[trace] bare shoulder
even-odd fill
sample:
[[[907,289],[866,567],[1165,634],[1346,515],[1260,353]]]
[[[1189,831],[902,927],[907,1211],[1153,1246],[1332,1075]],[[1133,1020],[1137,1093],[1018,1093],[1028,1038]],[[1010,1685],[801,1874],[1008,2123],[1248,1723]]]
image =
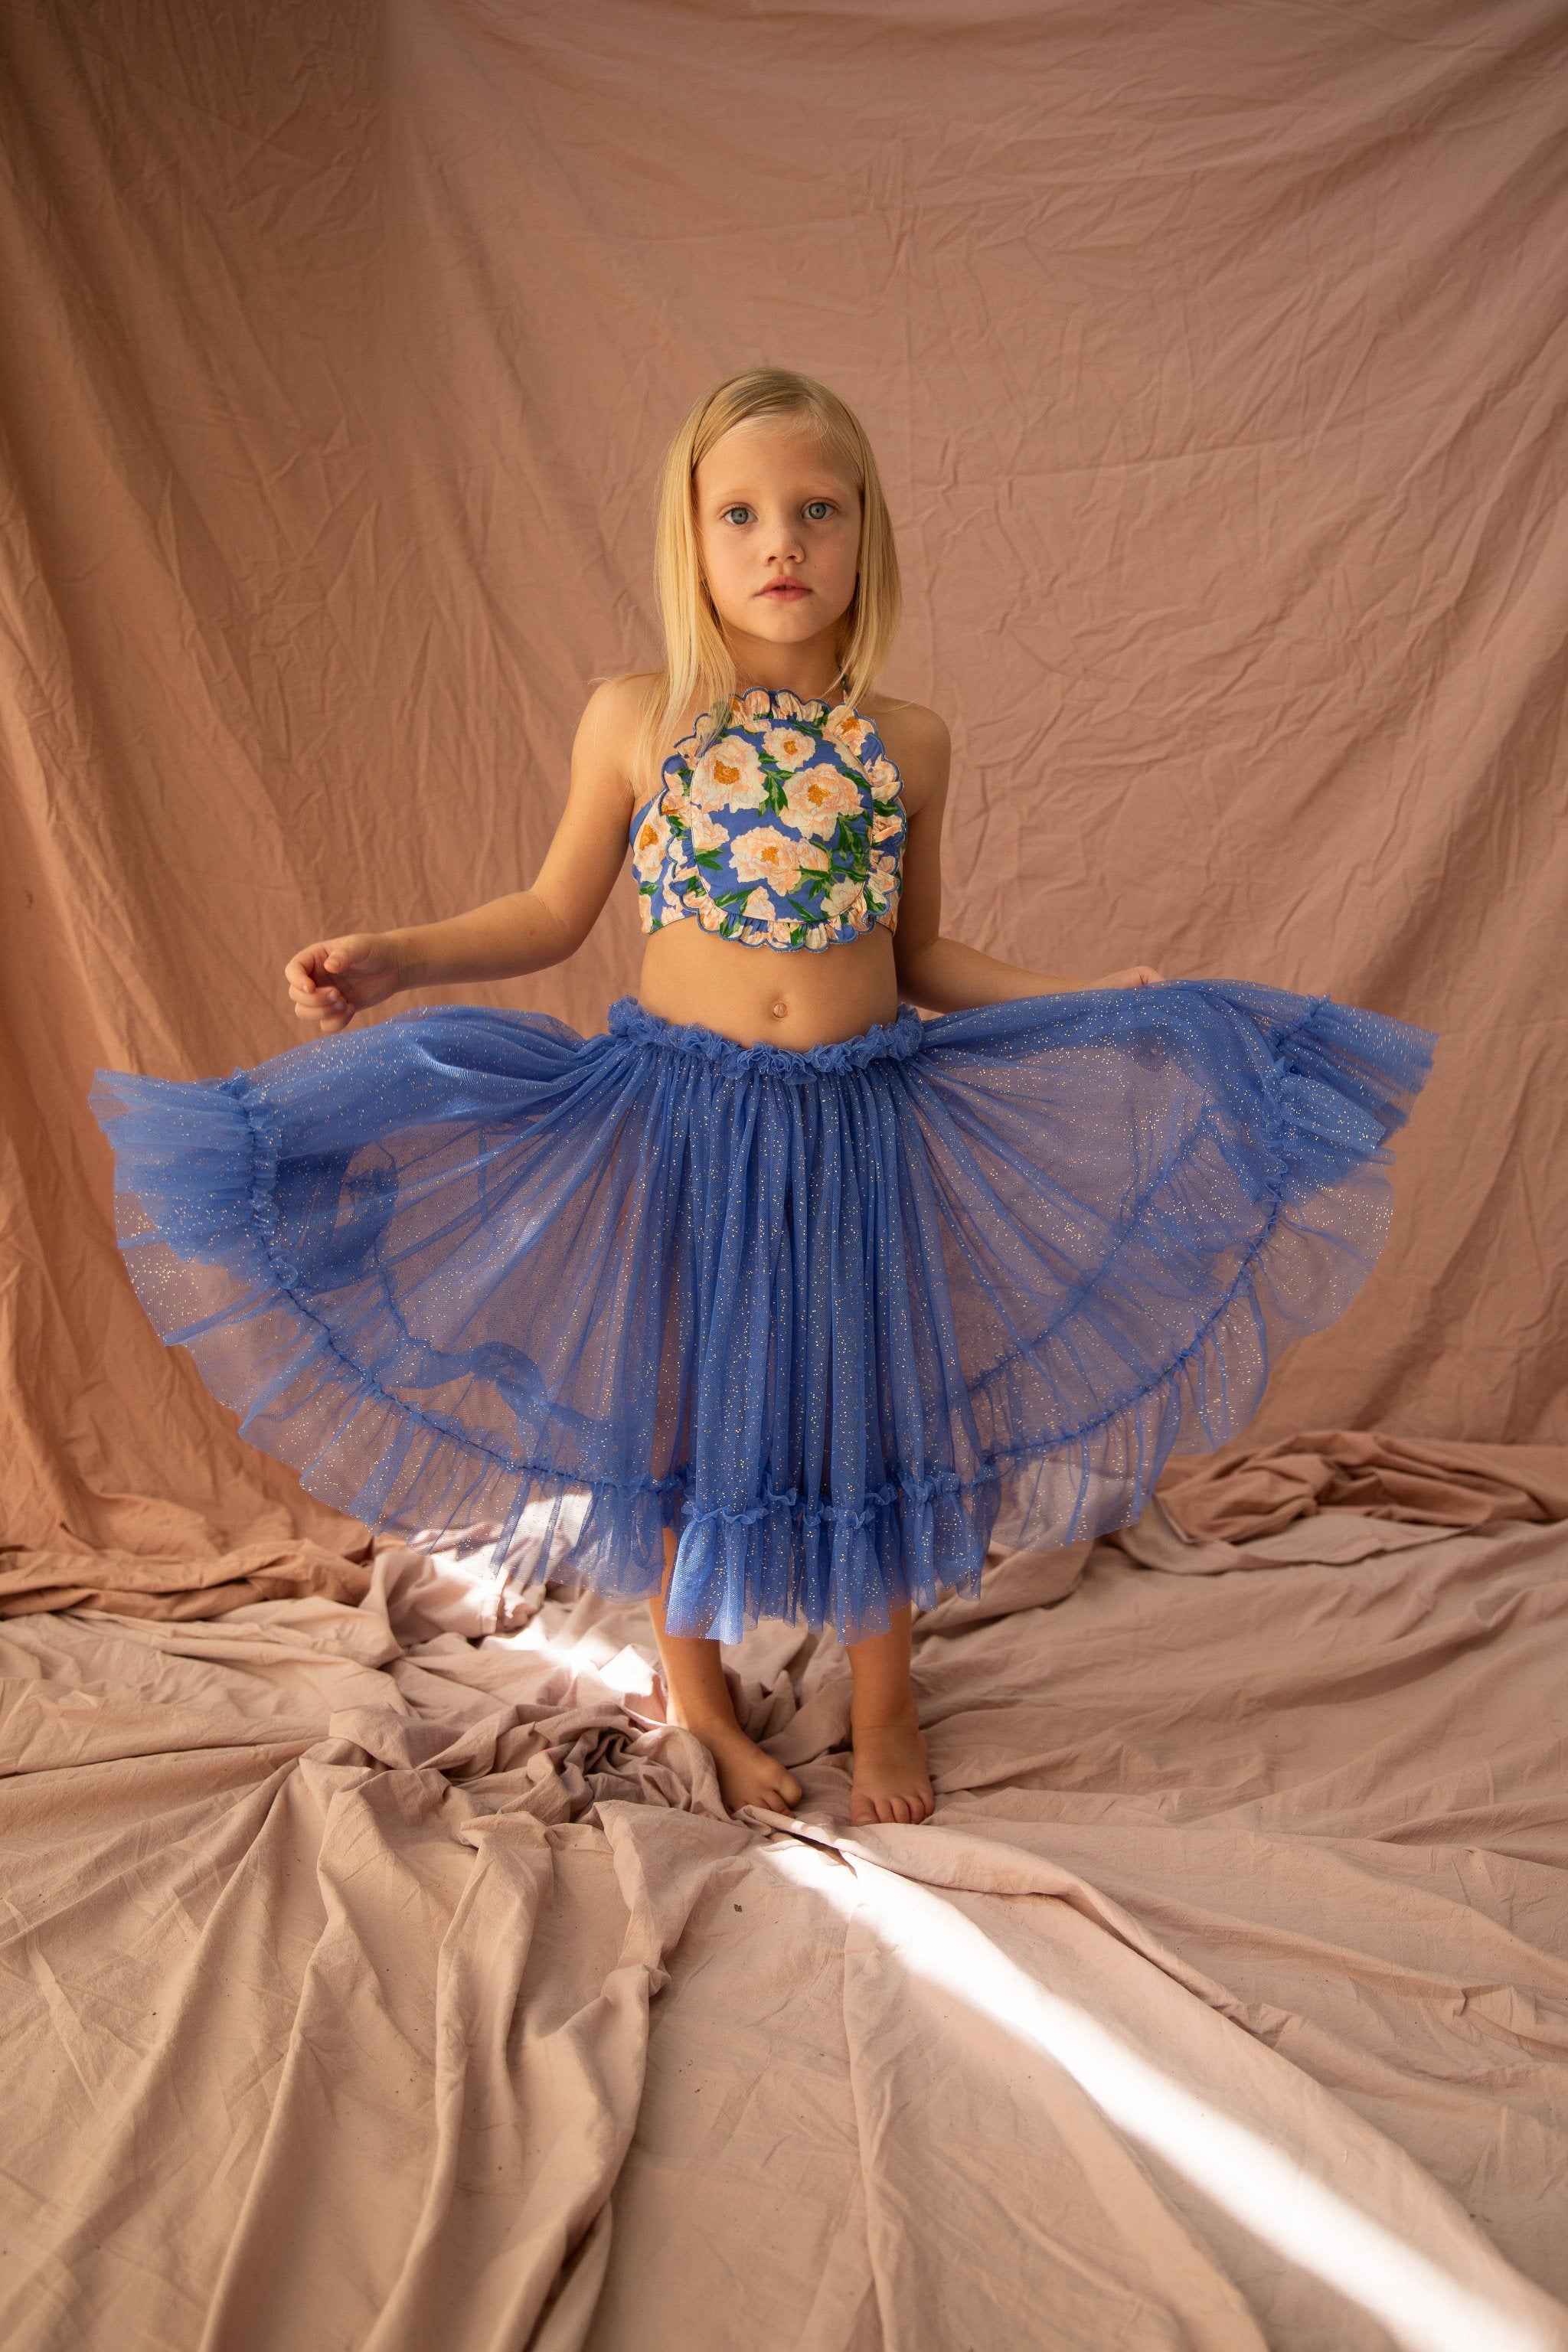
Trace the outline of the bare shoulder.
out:
[[[595,793],[631,793],[642,725],[651,699],[660,685],[658,672],[624,674],[602,678],[593,688],[580,718],[573,751],[574,777]]]
[[[928,707],[902,698],[877,694],[868,698],[865,706],[903,781],[905,805],[911,812],[946,785],[951,757],[951,733],[942,715]]]
[[[658,672],[621,674],[602,678],[593,687],[579,725],[579,735],[595,746],[607,749],[622,744],[629,751],[660,679]]]

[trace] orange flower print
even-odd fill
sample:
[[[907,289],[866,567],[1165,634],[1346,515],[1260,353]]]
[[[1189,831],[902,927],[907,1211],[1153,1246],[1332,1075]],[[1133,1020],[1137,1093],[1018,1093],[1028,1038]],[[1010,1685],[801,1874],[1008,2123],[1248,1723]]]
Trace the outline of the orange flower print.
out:
[[[765,882],[786,896],[798,886],[800,876],[800,845],[770,826],[756,826],[737,836],[731,844],[731,860],[738,881],[746,884]]]
[[[865,887],[852,878],[847,878],[831,886],[822,898],[822,910],[826,915],[857,923],[866,913]]]
[[[806,838],[798,845],[799,864],[803,871],[830,872],[832,866],[831,854],[819,843]]]
[[[898,834],[902,829],[903,820],[900,815],[878,814],[873,815],[870,827],[870,838],[873,843],[888,839]]]
[[[823,734],[857,760],[865,742],[873,731],[868,721],[860,716],[852,704],[846,703],[836,707],[829,714],[823,727]]]
[[[771,923],[774,918],[774,905],[769,892],[760,886],[752,890],[742,909],[743,914],[750,919]]]
[[[763,747],[781,770],[790,773],[804,765],[816,751],[816,740],[805,730],[785,725],[771,727],[763,738]]]
[[[694,806],[710,809],[725,808],[736,811],[759,808],[764,804],[766,783],[755,745],[733,734],[722,737],[704,751],[694,768],[689,794]]]
[[[731,719],[750,732],[755,732],[772,724],[773,715],[771,698],[765,689],[754,689],[747,693],[731,698]]]
[[[832,837],[839,815],[852,814],[860,806],[860,793],[855,781],[837,768],[820,765],[795,773],[786,785],[784,821],[802,834],[824,839]]]
[[[640,881],[657,882],[665,851],[670,839],[670,827],[657,807],[650,807],[637,828],[633,845],[633,863]]]
[[[689,839],[693,851],[721,851],[727,845],[729,835],[705,807],[695,806],[690,810],[689,825]]]

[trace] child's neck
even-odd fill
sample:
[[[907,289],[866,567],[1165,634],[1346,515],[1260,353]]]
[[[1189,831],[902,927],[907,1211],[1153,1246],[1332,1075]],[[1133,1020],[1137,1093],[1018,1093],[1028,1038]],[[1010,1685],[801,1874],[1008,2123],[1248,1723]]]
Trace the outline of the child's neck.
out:
[[[830,700],[842,685],[841,667],[833,646],[814,639],[799,646],[778,646],[738,633],[726,632],[726,638],[736,669],[738,692],[760,688],[771,692],[787,691],[805,700]]]

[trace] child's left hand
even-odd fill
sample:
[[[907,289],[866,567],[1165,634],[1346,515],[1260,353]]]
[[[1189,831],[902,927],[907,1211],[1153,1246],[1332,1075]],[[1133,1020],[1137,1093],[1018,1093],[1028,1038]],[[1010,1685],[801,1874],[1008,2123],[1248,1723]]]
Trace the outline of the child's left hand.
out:
[[[1126,988],[1161,983],[1165,976],[1151,966],[1140,964],[1113,973],[1085,984],[1091,988]]]

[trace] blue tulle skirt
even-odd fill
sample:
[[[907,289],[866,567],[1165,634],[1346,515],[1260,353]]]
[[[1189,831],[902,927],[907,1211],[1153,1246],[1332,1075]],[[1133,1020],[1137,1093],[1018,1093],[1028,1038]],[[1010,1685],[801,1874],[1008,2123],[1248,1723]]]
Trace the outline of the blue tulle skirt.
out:
[[[1370,1011],[1254,983],[1182,981],[1028,998],[922,1020],[911,1007],[846,1041],[798,1052],[668,1022],[623,996],[590,1037],[549,1015],[460,1005],[422,1009],[300,1046],[221,1081],[179,1082],[100,1070],[89,1098],[115,1150],[117,1233],[141,1301],[165,1342],[184,1345],[252,1443],[293,1466],[308,1490],[377,1528],[518,1546],[557,1580],[625,1596],[658,1591],[667,1528],[679,1536],[666,1620],[672,1631],[735,1639],[758,1616],[803,1619],[850,1639],[885,1628],[889,1607],[977,1588],[988,1540],[1049,1548],[1132,1522],[1169,1455],[1216,1448],[1248,1423],[1281,1349],[1337,1318],[1368,1276],[1390,1224],[1387,1145],[1429,1072],[1436,1034]]]

